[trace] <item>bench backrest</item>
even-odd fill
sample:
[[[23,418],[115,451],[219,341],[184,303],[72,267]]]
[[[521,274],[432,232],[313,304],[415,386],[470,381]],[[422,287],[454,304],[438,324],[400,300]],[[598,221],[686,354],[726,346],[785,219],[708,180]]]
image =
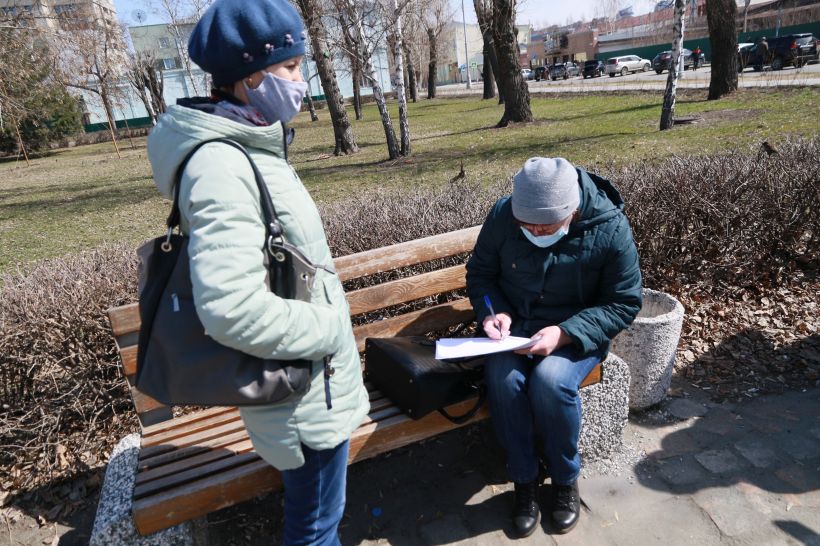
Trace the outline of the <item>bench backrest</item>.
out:
[[[342,281],[352,280],[470,252],[474,247],[480,226],[469,228],[336,258],[333,262]],[[352,317],[465,288],[465,266],[462,264],[425,273],[414,275],[348,292],[347,297]],[[408,312],[354,327],[354,333],[359,351],[364,351],[365,338],[423,334],[457,324],[471,321],[475,315],[466,297],[419,310]],[[136,371],[138,334],[141,323],[137,303],[110,309],[108,314],[122,362],[123,371],[129,385],[135,409],[143,427],[172,418],[172,409],[142,393],[134,385]]]

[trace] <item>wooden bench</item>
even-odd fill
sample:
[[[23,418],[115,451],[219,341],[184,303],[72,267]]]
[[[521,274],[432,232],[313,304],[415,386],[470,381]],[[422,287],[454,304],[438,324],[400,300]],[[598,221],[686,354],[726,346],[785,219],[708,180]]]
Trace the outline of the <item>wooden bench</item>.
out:
[[[137,338],[140,325],[137,303],[108,310],[108,314],[136,410],[143,428],[132,510],[134,523],[139,534],[146,535],[277,489],[281,486],[279,473],[256,454],[244,428],[237,409],[225,407],[211,408],[174,418],[171,409],[140,393],[133,385],[136,369]],[[367,418],[351,437],[349,463],[361,461],[397,448],[488,417],[486,405],[467,423],[457,425],[434,412],[417,421],[407,417],[369,383],[371,409]],[[473,249],[479,226],[338,258],[335,265],[341,280],[346,281],[462,254]],[[347,292],[352,317],[428,298],[444,301],[445,295],[465,287],[465,265],[457,265]],[[461,298],[357,326],[354,331],[359,350],[364,350],[365,338],[423,334],[474,321],[474,314],[468,299]],[[583,382],[584,387],[601,381],[600,363]],[[460,414],[473,405],[473,399],[449,407],[450,414]]]

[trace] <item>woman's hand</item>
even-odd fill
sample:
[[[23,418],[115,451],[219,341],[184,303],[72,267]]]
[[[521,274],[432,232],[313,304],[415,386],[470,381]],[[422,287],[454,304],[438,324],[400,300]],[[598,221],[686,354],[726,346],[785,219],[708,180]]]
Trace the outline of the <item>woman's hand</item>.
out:
[[[529,355],[549,356],[553,352],[559,348],[570,343],[573,339],[568,336],[557,326],[549,326],[537,332],[531,339],[539,338],[538,342],[534,345],[528,348],[514,351],[516,354]]]
[[[483,328],[488,337],[495,340],[499,340],[509,335],[512,320],[510,315],[506,313],[499,313],[495,315],[496,321],[494,322],[492,315],[488,315],[483,322]]]

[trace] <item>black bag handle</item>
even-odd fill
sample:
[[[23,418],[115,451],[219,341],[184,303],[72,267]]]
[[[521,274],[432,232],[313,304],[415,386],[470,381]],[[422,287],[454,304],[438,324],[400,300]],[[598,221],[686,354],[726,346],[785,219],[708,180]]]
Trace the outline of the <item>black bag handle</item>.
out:
[[[459,416],[453,416],[448,413],[445,408],[438,409],[438,412],[446,418],[455,424],[463,424],[470,420],[479,410],[486,400],[486,386],[483,384],[477,387],[479,394],[475,404],[470,410]]]
[[[269,191],[262,175],[257,166],[243,146],[234,140],[223,138],[217,138],[198,143],[187,155],[177,170],[174,191],[174,200],[172,209],[166,221],[167,226],[170,234],[173,229],[179,226],[181,214],[179,208],[179,191],[181,179],[185,168],[192,157],[201,147],[209,143],[218,142],[231,146],[242,152],[248,160],[254,173],[256,183],[260,193],[260,203],[265,223],[266,234],[266,240],[282,238],[283,230],[275,210]]]

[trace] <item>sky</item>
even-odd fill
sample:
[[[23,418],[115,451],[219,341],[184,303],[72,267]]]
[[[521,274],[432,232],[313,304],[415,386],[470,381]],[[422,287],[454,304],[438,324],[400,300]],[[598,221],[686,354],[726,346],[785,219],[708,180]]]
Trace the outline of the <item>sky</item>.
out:
[[[533,0],[519,0],[517,18],[518,24],[532,24],[536,29],[555,24],[561,25],[581,19],[589,20],[602,13],[601,5],[617,5],[622,9],[631,5],[635,14],[645,13],[652,10],[657,0]],[[129,25],[139,25],[134,15],[135,10],[141,10],[148,16],[144,24],[159,23],[163,20],[153,12],[150,0],[114,0],[120,20]],[[472,0],[464,0],[465,19],[469,23],[476,23],[476,19]],[[450,0],[453,11],[453,20],[462,21],[461,0]]]

